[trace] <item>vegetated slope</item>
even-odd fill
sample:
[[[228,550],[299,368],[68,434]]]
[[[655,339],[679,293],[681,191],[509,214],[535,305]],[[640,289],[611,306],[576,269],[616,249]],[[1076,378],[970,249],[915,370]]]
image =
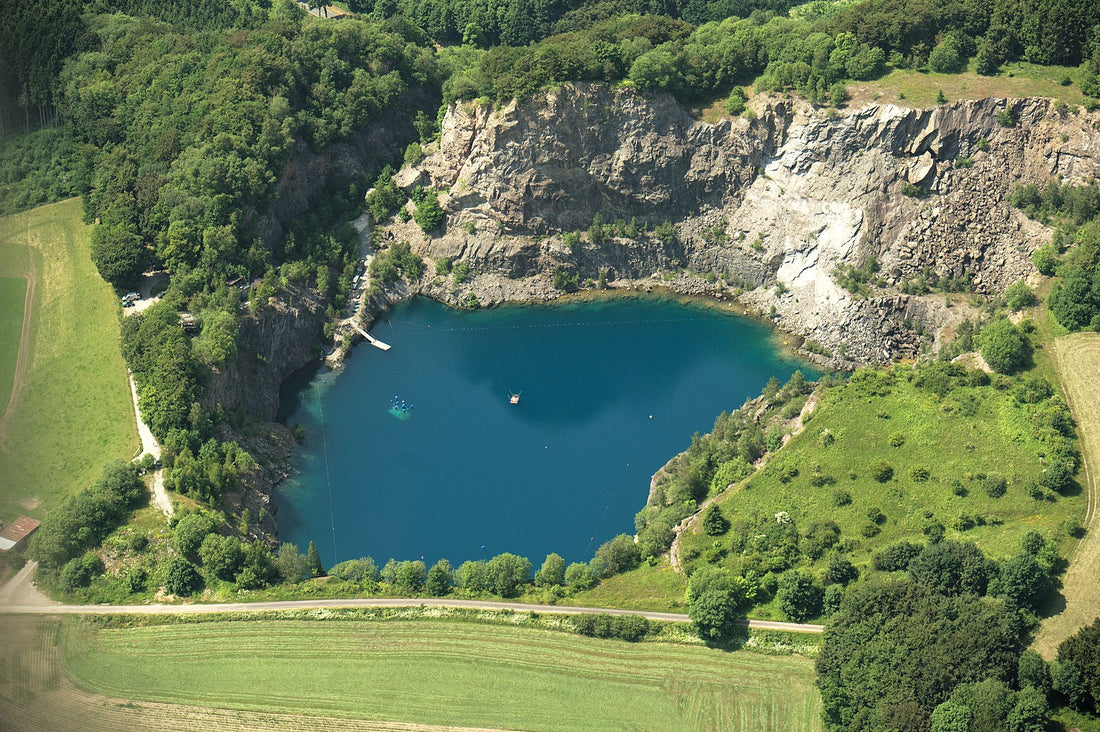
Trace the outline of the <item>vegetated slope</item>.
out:
[[[255,621],[246,623],[218,622],[91,631],[88,625],[75,626],[64,647],[65,668],[79,685],[103,693],[162,701],[197,701],[211,706],[441,724],[533,729],[593,729],[628,726],[669,729],[817,729],[820,706],[808,660],[658,643],[629,644],[617,641],[598,641],[555,632],[457,622]]]
[[[27,277],[31,293],[11,406],[0,422],[0,518],[8,519],[28,511],[38,516],[92,481],[106,458],[129,458],[138,445],[125,369],[118,347],[119,335],[116,300],[109,286],[98,277],[89,255],[88,227],[81,223],[80,202],[75,199],[0,218],[0,273]]]
[[[870,571],[870,555],[880,548],[904,539],[915,540],[925,534],[976,542],[988,556],[1000,559],[1016,554],[1023,534],[1036,529],[1067,547],[1072,541],[1065,532],[1066,520],[1078,520],[1082,511],[1080,498],[1062,495],[1043,487],[1045,457],[1053,448],[1044,438],[1052,414],[1066,411],[1048,398],[1034,404],[1019,401],[1027,392],[980,385],[985,375],[943,365],[932,367],[857,372],[849,382],[821,390],[819,403],[805,429],[768,460],[766,467],[731,488],[717,502],[729,529],[710,536],[698,525],[681,536],[681,555],[689,572],[700,564],[717,563],[758,579],[796,564],[824,566],[835,549]],[[960,373],[948,378],[948,367]]]
[[[59,636],[63,632],[61,619],[30,616],[4,616],[0,621],[0,633],[5,639],[4,650],[6,662],[0,672],[0,708],[5,730],[12,732],[40,732],[44,730],[85,729],[130,732],[193,730],[233,730],[265,732],[296,732],[313,729],[335,732],[374,730],[395,730],[423,732],[439,728],[400,723],[370,722],[304,714],[242,711],[181,704],[146,702],[102,696],[77,688],[62,671]]]
[[[1084,467],[1079,476],[1086,492],[1085,535],[1070,557],[1070,565],[1063,580],[1065,608],[1043,622],[1034,644],[1035,649],[1049,659],[1054,655],[1060,642],[1100,615],[1100,489],[1097,473],[1100,468],[1100,392],[1095,383],[1100,370],[1100,334],[1083,332],[1059,338],[1054,343],[1054,361],[1078,424]]]

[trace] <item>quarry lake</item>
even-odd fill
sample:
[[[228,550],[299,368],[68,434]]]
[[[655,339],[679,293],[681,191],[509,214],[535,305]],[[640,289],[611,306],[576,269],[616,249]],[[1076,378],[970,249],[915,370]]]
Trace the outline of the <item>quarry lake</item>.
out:
[[[752,320],[668,299],[626,298],[461,312],[421,298],[399,304],[376,323],[371,334],[393,346],[389,351],[357,345],[340,372],[324,371],[290,381],[284,389],[283,417],[305,428],[305,438],[295,458],[295,473],[276,494],[280,538],[305,548],[313,539],[326,564],[371,555],[381,566],[388,558],[463,561],[509,552],[529,557],[537,568],[548,552],[559,552],[568,562],[588,560],[601,543],[620,533],[634,533],[633,515],[646,504],[651,474],[689,445],[692,433],[708,431],[719,412],[731,411],[759,392],[771,374],[784,382],[795,369],[807,367],[780,351],[769,328]]]

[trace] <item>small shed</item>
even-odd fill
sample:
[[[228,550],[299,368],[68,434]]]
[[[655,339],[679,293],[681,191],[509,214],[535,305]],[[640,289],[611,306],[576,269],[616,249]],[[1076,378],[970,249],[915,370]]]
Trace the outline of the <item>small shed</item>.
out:
[[[0,551],[10,551],[25,546],[25,541],[40,527],[40,521],[26,516],[21,516],[0,530]]]

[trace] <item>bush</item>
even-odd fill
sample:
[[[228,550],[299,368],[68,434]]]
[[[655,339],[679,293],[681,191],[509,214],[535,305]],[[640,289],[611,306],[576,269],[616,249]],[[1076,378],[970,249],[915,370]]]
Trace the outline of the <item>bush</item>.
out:
[[[1005,494],[1007,487],[1007,479],[1003,476],[997,473],[993,473],[986,476],[982,482],[982,486],[987,495],[993,498],[999,498]]]
[[[840,507],[852,504],[852,498],[849,492],[844,490],[838,490],[833,493],[832,500],[833,507]]]
[[[1002,318],[992,322],[983,329],[979,339],[980,353],[989,366],[1000,373],[1013,373],[1023,367],[1031,356],[1031,347],[1026,337],[1014,323]]]
[[[163,578],[163,583],[168,593],[179,596],[188,596],[202,587],[202,578],[192,563],[181,557],[175,557],[170,560],[164,569]]]
[[[1016,118],[1013,112],[1010,109],[1006,108],[996,114],[996,120],[1001,126],[1010,128],[1016,126]]]
[[[873,479],[880,483],[884,483],[890,481],[893,476],[893,469],[889,464],[884,461],[877,461],[868,466]]]
[[[915,482],[927,482],[930,477],[930,472],[925,466],[912,466],[909,470],[909,478]]]
[[[744,112],[746,105],[746,97],[744,91],[739,87],[734,87],[725,103],[725,108],[728,113],[734,116],[738,116]]]
[[[1008,287],[1005,292],[1005,301],[1007,306],[1012,310],[1017,311],[1027,307],[1033,306],[1037,301],[1035,295],[1024,281],[1017,281]]]
[[[876,552],[872,557],[872,566],[879,571],[906,571],[910,563],[915,557],[921,553],[921,546],[907,541],[903,541]]]
[[[831,556],[824,575],[825,582],[829,584],[838,584],[845,585],[859,578],[859,572],[846,555],[837,553]]]
[[[1052,246],[1049,245],[1038,248],[1032,255],[1032,262],[1038,271],[1045,276],[1051,276],[1055,273],[1058,263],[1057,253]]]
[[[891,447],[899,447],[905,444],[905,437],[901,432],[895,431],[889,435],[888,442]]]

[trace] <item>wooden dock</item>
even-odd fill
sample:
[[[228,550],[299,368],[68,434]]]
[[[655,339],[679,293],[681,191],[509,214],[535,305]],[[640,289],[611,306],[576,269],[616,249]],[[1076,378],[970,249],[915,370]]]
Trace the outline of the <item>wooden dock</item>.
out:
[[[373,346],[381,350],[386,351],[390,350],[391,346],[377,339],[372,336],[359,326],[354,326],[357,331]]]

